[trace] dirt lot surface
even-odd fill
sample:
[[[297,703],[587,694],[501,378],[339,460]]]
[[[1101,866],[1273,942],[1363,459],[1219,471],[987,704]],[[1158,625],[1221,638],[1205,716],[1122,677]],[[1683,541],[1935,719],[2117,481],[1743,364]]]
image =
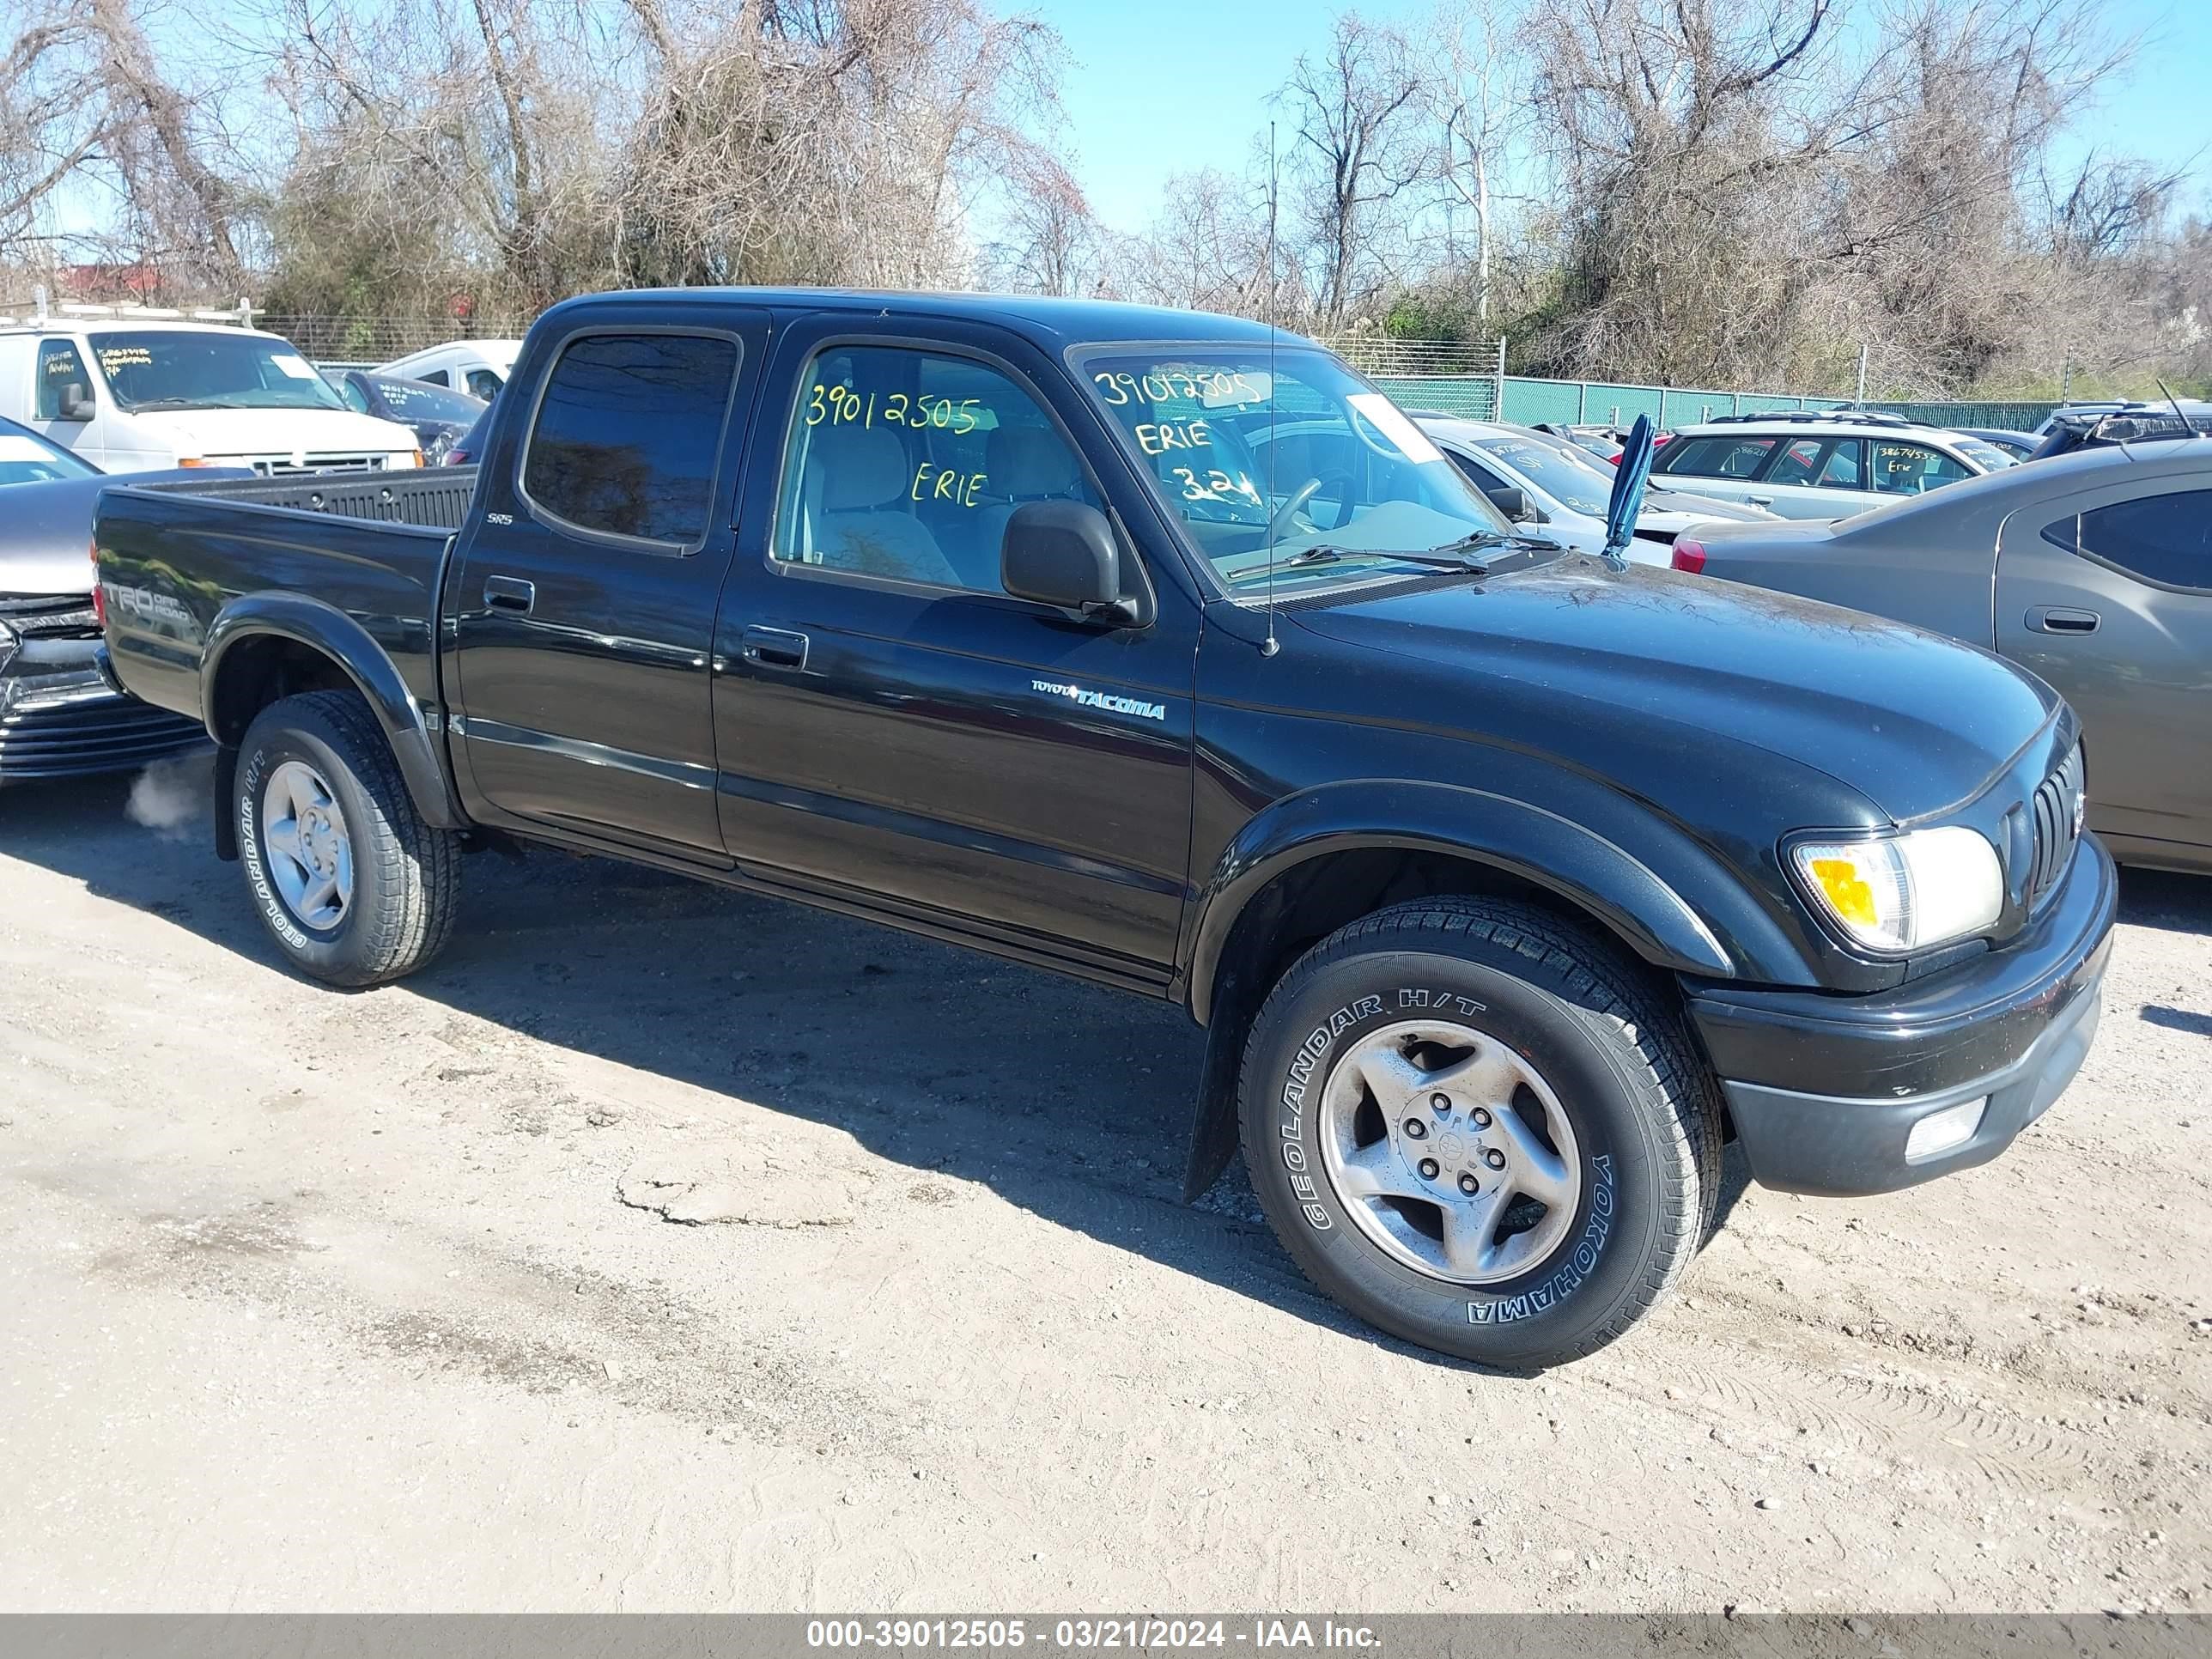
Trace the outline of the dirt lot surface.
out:
[[[1309,1291],[1261,1224],[1237,1173],[1194,1210],[1174,1202],[1199,1038],[1178,1012],[803,911],[559,854],[471,860],[465,921],[449,955],[406,987],[340,995],[286,973],[198,817],[169,838],[129,821],[120,784],[0,795],[0,1462],[13,1495],[0,1542],[0,1606],[14,1608],[1356,1610],[1562,1608],[2212,1608],[2212,881],[2131,876],[2102,1034],[2075,1090],[1997,1164],[1882,1200],[1820,1202],[1744,1189],[1678,1297],[1626,1342],[1544,1379],[1499,1378],[1381,1340]]]

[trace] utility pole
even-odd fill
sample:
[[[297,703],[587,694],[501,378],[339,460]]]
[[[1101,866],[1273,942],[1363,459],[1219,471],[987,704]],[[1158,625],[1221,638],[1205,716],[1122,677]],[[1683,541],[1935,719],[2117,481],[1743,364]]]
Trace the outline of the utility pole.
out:
[[[1855,406],[1863,406],[1865,398],[1869,356],[1869,343],[1863,341],[1857,361],[1856,392],[1854,402]]]

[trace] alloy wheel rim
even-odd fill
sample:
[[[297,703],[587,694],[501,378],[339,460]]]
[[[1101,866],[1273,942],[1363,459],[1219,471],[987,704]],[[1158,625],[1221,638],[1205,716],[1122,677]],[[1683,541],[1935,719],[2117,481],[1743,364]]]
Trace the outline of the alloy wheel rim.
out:
[[[1318,1128],[1323,1169],[1355,1226],[1390,1258],[1428,1277],[1456,1285],[1480,1285],[1516,1279],[1543,1263],[1568,1237],[1582,1195],[1581,1158],[1572,1125],[1556,1092],[1532,1064],[1500,1039],[1462,1023],[1431,1019],[1400,1022],[1367,1034],[1340,1055],[1324,1083]]]
[[[294,759],[274,768],[264,786],[261,803],[261,839],[269,875],[288,911],[302,927],[326,932],[341,925],[350,912],[355,876],[349,830],[329,784],[314,767]]]

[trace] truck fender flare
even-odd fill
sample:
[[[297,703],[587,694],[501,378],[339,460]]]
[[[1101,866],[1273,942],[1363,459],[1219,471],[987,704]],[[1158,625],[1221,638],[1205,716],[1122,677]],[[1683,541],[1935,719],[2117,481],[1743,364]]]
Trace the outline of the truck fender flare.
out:
[[[1548,809],[1496,793],[1460,786],[1378,780],[1329,784],[1279,801],[1249,821],[1224,851],[1196,903],[1186,975],[1192,1013],[1207,1024],[1217,971],[1237,920],[1252,897],[1287,871],[1314,858],[1341,851],[1385,848],[1431,852],[1486,864],[1549,890],[1610,928],[1646,961],[1675,970],[1719,978],[1738,977],[1743,970],[1701,912],[1643,860],[1598,830]]]
[[[1720,978],[1738,977],[1745,969],[1698,908],[1644,862],[1600,831],[1543,807],[1487,791],[1447,785],[1377,780],[1336,783],[1284,799],[1254,817],[1224,850],[1196,904],[1183,978],[1191,1013],[1208,1031],[1183,1180],[1186,1202],[1204,1193],[1233,1155],[1237,1136],[1237,1091],[1245,1037],[1268,988],[1219,972],[1239,918],[1270,883],[1302,863],[1340,851],[1389,848],[1431,852],[1487,865],[1550,890],[1626,941],[1643,959],[1666,969]],[[1757,915],[1755,904],[1717,864],[1711,865],[1735,933],[1749,933],[1756,955],[1791,954],[1779,931]],[[1653,819],[1654,831],[1686,841]]]
[[[415,805],[428,825],[455,830],[469,827],[448,789],[447,775],[428,722],[389,656],[358,621],[325,601],[295,592],[244,594],[224,606],[210,629],[202,661],[203,720],[211,735],[222,740],[216,718],[222,660],[234,647],[252,638],[275,636],[307,647],[333,660],[359,690],[390,744]]]

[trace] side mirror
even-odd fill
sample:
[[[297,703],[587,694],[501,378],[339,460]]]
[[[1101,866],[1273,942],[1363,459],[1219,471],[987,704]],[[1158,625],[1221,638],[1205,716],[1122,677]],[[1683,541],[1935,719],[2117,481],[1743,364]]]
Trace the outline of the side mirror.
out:
[[[1097,508],[1077,501],[1031,501],[1017,507],[1006,523],[1001,546],[1001,584],[1007,594],[1080,613],[1086,617],[1118,625],[1133,625],[1138,619],[1136,609],[1121,597],[1119,549],[1109,520]]]
[[[1485,491],[1491,502],[1510,521],[1516,523],[1536,522],[1537,514],[1525,491],[1516,485],[1500,485]]]
[[[81,384],[71,383],[62,389],[58,418],[64,422],[88,422],[95,416],[96,406],[89,387]]]

